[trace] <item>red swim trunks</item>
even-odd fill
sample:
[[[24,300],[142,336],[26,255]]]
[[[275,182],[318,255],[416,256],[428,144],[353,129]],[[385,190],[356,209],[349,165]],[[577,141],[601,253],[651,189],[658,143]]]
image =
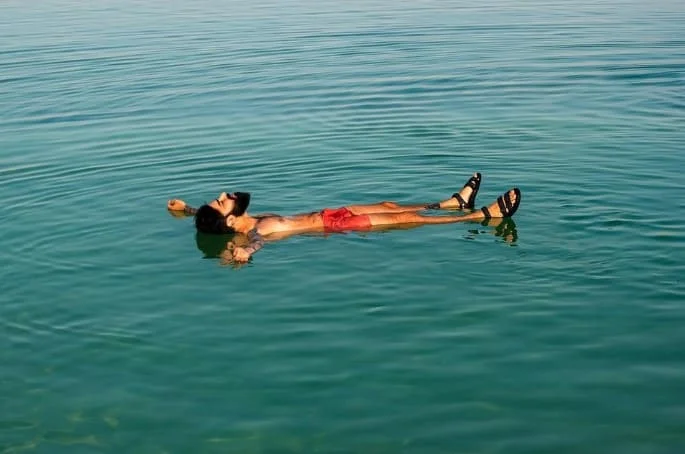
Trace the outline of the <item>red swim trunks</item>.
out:
[[[368,215],[354,215],[348,208],[343,207],[336,209],[325,209],[321,211],[323,221],[325,230],[330,231],[357,230],[365,230],[372,226]]]

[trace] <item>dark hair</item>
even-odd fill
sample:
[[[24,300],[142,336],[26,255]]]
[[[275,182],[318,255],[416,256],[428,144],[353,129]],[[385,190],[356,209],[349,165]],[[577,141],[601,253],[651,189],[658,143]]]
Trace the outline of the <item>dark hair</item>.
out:
[[[197,209],[195,216],[195,225],[197,230],[204,233],[217,234],[226,234],[235,233],[234,229],[226,226],[226,219],[219,211],[208,205],[203,205]]]

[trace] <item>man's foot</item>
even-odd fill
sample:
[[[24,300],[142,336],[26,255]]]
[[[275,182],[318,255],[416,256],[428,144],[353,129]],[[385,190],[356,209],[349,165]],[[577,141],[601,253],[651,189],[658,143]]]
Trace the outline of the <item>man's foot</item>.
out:
[[[521,200],[521,193],[518,188],[514,188],[499,197],[498,197],[496,201],[487,207],[482,207],[481,209],[482,219],[511,217],[517,210]]]
[[[471,209],[474,207],[475,201],[481,182],[481,173],[476,172],[467,182],[459,192],[453,194],[450,199],[439,203],[441,209]]]

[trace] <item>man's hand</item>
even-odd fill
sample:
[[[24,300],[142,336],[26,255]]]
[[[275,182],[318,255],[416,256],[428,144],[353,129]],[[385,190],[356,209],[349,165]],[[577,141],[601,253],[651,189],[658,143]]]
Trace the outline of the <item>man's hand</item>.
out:
[[[186,203],[182,200],[178,199],[173,199],[168,201],[167,208],[171,211],[184,211],[186,207]]]
[[[247,262],[249,259],[251,255],[245,248],[239,247],[235,247],[233,250],[233,257],[234,261],[239,262]]]

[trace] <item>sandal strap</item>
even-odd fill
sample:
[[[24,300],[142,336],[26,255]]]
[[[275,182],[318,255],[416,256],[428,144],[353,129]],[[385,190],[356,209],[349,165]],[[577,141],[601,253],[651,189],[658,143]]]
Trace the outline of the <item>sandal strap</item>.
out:
[[[425,209],[431,210],[435,210],[440,209],[440,203],[438,202],[436,202],[434,203],[426,204]]]
[[[497,202],[499,209],[503,216],[507,217],[507,208],[505,204],[505,199],[502,197],[504,196],[501,196],[497,198]]]
[[[455,193],[450,197],[455,198],[456,198],[459,203],[460,203],[460,207],[458,208],[462,209],[468,207],[468,204],[459,193]]]
[[[469,187],[472,191],[467,202],[460,197],[458,198],[462,205],[460,208],[472,208],[475,197],[480,185],[481,174],[479,172],[476,176],[472,176],[465,184],[462,189]]]
[[[465,187],[469,187],[476,191],[477,188],[480,180],[475,177],[471,177],[468,181],[464,186]]]
[[[490,219],[492,217],[487,207],[482,207],[481,210],[486,219]]]
[[[510,217],[516,209],[520,200],[520,192],[516,191],[517,199],[513,204],[508,192],[504,195],[497,198],[497,203],[500,210],[502,214],[502,217]]]
[[[507,215],[511,214],[513,212],[513,208],[514,208],[508,193],[507,194],[504,200],[507,210]]]

